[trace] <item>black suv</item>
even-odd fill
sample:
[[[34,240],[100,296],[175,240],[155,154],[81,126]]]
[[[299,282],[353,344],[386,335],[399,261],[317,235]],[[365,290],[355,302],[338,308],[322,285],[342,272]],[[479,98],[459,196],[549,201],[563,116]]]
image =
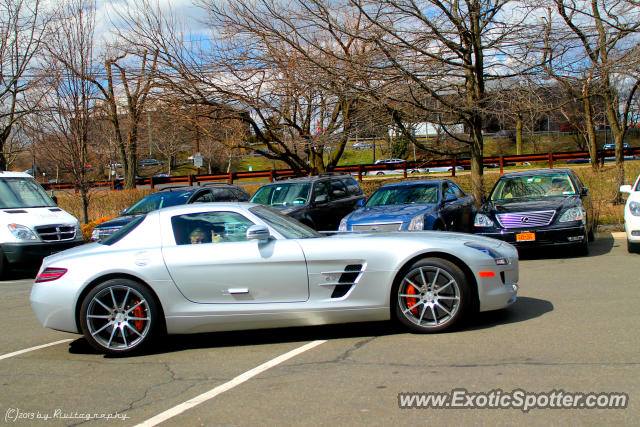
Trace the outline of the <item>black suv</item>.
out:
[[[211,202],[248,201],[250,197],[249,193],[241,188],[227,184],[220,184],[212,183],[201,186],[187,187],[171,187],[162,189],[143,198],[129,208],[124,210],[121,216],[97,225],[94,229],[91,238],[92,241],[101,240],[113,234],[122,227],[136,218],[146,214],[151,211],[166,207],[184,204]]]
[[[351,175],[326,173],[316,176],[290,179],[263,186],[257,190],[251,199],[252,202],[270,206],[317,230],[337,230],[340,220],[354,209],[359,201],[365,198],[364,192],[356,180]]]

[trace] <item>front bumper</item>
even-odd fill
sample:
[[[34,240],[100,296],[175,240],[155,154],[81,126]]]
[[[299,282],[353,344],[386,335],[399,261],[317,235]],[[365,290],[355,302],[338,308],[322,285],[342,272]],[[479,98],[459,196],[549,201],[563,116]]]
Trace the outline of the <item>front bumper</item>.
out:
[[[625,231],[627,236],[627,240],[632,243],[640,243],[640,216],[635,216],[628,214],[625,217]]]
[[[587,237],[585,229],[583,225],[575,225],[577,226],[548,228],[522,229],[496,230],[487,231],[480,229],[476,229],[476,234],[485,236],[505,241],[519,248],[539,247],[546,246],[573,245],[583,243]],[[535,240],[527,241],[517,241],[517,235],[524,232],[535,233]]]
[[[2,249],[8,263],[14,266],[21,266],[26,268],[37,267],[41,264],[43,258],[53,254],[85,243],[83,238],[78,238],[73,240],[56,242],[39,242],[17,243],[2,243]]]

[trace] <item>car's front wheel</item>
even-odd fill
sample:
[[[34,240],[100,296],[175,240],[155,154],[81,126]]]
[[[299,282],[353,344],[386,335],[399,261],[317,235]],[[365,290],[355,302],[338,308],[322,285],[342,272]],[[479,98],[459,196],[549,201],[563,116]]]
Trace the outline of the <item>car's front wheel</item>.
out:
[[[436,258],[427,258],[416,262],[402,274],[399,281],[394,285],[395,313],[396,317],[401,323],[412,331],[421,333],[440,332],[453,328],[468,313],[472,306],[471,301],[471,293],[467,279],[460,268],[447,260]]]
[[[90,345],[101,352],[113,355],[122,355],[137,352],[149,345],[154,335],[161,330],[159,308],[154,296],[147,287],[135,281],[123,278],[108,280],[97,286],[88,293],[82,302],[80,320],[82,332]]]

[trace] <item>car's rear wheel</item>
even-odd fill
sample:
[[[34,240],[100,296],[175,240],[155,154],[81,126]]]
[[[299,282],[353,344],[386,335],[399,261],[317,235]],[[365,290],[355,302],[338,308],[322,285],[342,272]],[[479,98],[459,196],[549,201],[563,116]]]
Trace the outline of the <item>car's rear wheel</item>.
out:
[[[640,244],[630,242],[627,238],[627,248],[629,253],[635,253],[640,252]]]
[[[90,345],[101,352],[113,355],[122,355],[137,352],[148,346],[154,335],[160,330],[160,315],[158,305],[153,294],[144,285],[129,279],[120,278],[106,281],[93,289],[87,294],[82,303],[80,320],[82,332]]]
[[[440,332],[453,328],[469,312],[471,305],[471,293],[467,279],[460,268],[447,260],[436,258],[427,258],[416,262],[402,274],[399,281],[395,284],[392,296],[395,300],[395,316],[405,326],[412,331],[422,333]]]

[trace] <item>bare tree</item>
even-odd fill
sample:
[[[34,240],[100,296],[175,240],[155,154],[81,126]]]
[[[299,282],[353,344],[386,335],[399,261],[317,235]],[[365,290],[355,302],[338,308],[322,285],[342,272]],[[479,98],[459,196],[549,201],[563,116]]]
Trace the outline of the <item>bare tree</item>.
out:
[[[551,31],[557,32],[569,29],[582,50],[574,53],[574,59],[578,61],[583,58],[590,63],[591,69],[600,86],[599,93],[602,97],[607,123],[612,133],[615,146],[617,188],[624,183],[624,156],[623,147],[624,135],[628,128],[629,113],[632,102],[640,84],[640,75],[630,76],[628,73],[630,61],[636,60],[640,51],[637,39],[640,29],[640,9],[634,0],[617,0],[610,2],[599,0],[584,1],[568,0],[552,0],[551,4],[561,19],[563,27]],[[616,201],[621,201],[621,195],[617,191]],[[590,81],[592,77],[588,75],[585,81]]]
[[[375,51],[382,54],[381,60],[372,63],[374,79],[379,82],[393,82],[392,90],[369,92],[382,95],[383,104],[388,107],[395,123],[403,130],[405,122],[421,117],[438,124],[446,131],[451,124],[463,124],[468,133],[464,135],[449,133],[448,137],[466,145],[471,158],[472,192],[479,204],[483,191],[483,168],[482,161],[484,153],[483,128],[488,108],[487,86],[511,74],[502,63],[501,57],[523,56],[527,31],[525,9],[519,14],[511,14],[510,0],[421,0],[348,0],[374,28],[360,38],[376,46]],[[427,150],[435,148],[420,142],[405,130],[405,134],[417,145]]]
[[[94,71],[93,56],[95,23],[95,11],[92,0],[66,0],[60,3],[54,27],[55,35],[47,44],[50,66],[48,83],[50,87],[46,108],[39,113],[35,123],[39,140],[37,148],[71,172],[75,189],[80,193],[82,204],[82,221],[88,224],[89,179],[87,170],[91,120],[95,104],[96,94],[92,84],[81,75],[91,75]]]
[[[182,96],[185,102],[217,108],[214,118],[218,120],[242,120],[252,131],[252,137],[240,142],[239,147],[250,149],[249,142],[258,143],[263,146],[260,153],[267,158],[283,161],[296,171],[310,167],[322,171],[336,166],[344,150],[352,123],[351,117],[357,98],[347,90],[343,80],[334,78],[339,73],[329,74],[323,70],[336,66],[335,59],[316,49],[311,51],[291,34],[304,34],[307,22],[295,15],[280,15],[276,10],[235,1],[229,2],[202,1],[198,3],[208,14],[206,22],[215,38],[204,43],[194,41],[195,36],[186,36],[171,14],[152,7],[146,0],[140,0],[139,4],[126,18],[133,25],[121,34],[130,42],[160,48],[160,61],[171,71],[163,75],[162,84],[176,94]],[[315,37],[327,46],[336,46],[340,49],[352,45],[336,39],[337,33],[315,31]],[[293,27],[295,31],[281,32],[282,26]]]
[[[103,63],[104,69],[97,73],[93,70],[86,74],[76,68],[63,57],[55,58],[64,64],[72,72],[96,86],[102,97],[102,101],[109,121],[112,125],[113,140],[117,146],[124,173],[124,188],[135,188],[135,179],[137,167],[138,136],[142,117],[145,110],[148,97],[153,87],[154,75],[157,65],[157,50],[151,54],[146,50],[134,50],[117,46],[109,46],[104,55]],[[127,62],[131,57],[135,60]]]
[[[36,67],[36,58],[41,49],[41,43],[46,34],[49,17],[42,14],[41,0],[0,0],[0,170],[7,170],[7,157],[11,157],[15,151],[11,145],[7,145],[16,124],[37,107],[40,97],[29,98],[25,95],[39,83],[41,76]]]

